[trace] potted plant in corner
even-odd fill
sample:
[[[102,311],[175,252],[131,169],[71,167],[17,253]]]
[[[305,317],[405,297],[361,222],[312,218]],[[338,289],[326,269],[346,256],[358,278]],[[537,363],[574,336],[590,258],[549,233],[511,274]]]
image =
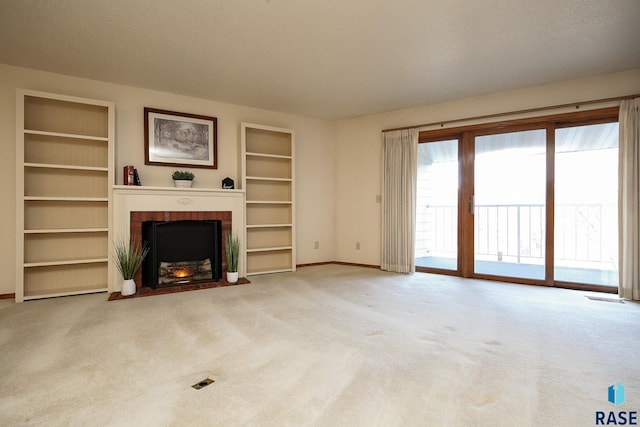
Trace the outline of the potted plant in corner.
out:
[[[177,170],[172,173],[172,178],[176,187],[192,187],[192,182],[195,178],[195,176],[192,172],[188,171],[183,171]]]
[[[126,296],[135,294],[136,290],[136,285],[134,279],[135,274],[140,267],[149,250],[148,246],[145,244],[141,246],[139,242],[133,242],[119,241],[114,243],[114,258],[116,265],[124,280],[122,286],[121,295]]]
[[[238,279],[238,262],[240,247],[240,243],[238,238],[233,236],[232,232],[228,232],[225,237],[225,250],[227,262],[227,270],[226,279],[228,283],[237,283]]]

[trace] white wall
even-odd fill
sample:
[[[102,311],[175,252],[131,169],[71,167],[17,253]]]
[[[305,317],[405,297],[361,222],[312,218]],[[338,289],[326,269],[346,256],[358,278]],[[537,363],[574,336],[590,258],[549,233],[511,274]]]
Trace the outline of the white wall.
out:
[[[222,179],[228,176],[240,184],[240,121],[294,129],[296,137],[297,264],[330,261],[335,259],[335,233],[334,184],[335,170],[334,123],[304,117],[161,92],[21,68],[0,64],[0,145],[3,149],[0,158],[0,176],[2,180],[0,212],[0,250],[2,254],[0,258],[0,294],[13,293],[15,288],[15,177],[16,170],[15,147],[15,110],[16,88],[29,89],[115,102],[116,108],[116,176],[118,184],[122,184],[122,166],[132,164],[138,168],[143,185],[158,186],[172,186],[170,174],[176,167],[144,166],[143,107],[149,107],[218,117],[218,170],[192,169],[196,175],[195,187],[220,188]],[[319,241],[319,249],[314,249],[315,241]]]
[[[386,113],[345,120],[336,122],[336,237],[336,261],[380,265],[381,245],[381,204],[376,202],[376,195],[381,194],[381,131],[385,129],[493,114],[621,96],[640,94],[640,68],[630,71],[481,96]],[[356,242],[360,242],[360,250],[356,250]],[[572,107],[558,112],[576,110]],[[472,122],[451,125],[468,124]]]

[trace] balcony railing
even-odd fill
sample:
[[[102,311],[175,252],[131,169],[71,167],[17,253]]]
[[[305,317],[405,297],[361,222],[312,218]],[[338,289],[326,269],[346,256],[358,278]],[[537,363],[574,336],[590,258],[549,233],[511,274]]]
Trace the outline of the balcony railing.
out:
[[[544,261],[545,238],[545,209],[544,205],[528,204],[521,205],[476,205],[474,211],[475,249],[476,259],[507,261],[519,264],[525,259],[530,263],[539,263]]]
[[[476,205],[474,210],[475,250],[476,260],[534,264],[543,264],[545,253],[545,206],[540,204],[512,204]],[[565,263],[569,265],[598,268],[604,265],[617,266],[617,207],[612,204],[576,204],[560,205],[556,204],[555,209],[555,239],[554,252],[556,264]],[[429,205],[418,207],[416,251],[416,257],[432,256],[445,257],[455,257],[457,249],[457,207],[450,205]]]

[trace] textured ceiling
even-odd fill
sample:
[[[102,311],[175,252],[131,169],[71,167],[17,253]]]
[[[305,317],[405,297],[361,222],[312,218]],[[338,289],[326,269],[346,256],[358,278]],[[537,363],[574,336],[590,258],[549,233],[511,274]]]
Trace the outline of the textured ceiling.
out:
[[[9,64],[232,103],[327,119],[335,119],[371,114],[493,92],[618,71],[640,68],[640,0],[353,0],[0,0],[0,62]]]

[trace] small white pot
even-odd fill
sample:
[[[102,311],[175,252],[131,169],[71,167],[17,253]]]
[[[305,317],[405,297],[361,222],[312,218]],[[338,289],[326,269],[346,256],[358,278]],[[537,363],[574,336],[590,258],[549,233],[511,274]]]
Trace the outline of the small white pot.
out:
[[[135,279],[127,279],[129,280],[124,280],[122,285],[121,294],[123,296],[127,296],[134,295],[136,292],[136,284],[134,280]]]
[[[192,180],[173,180],[174,182],[175,187],[192,187]]]
[[[238,272],[227,272],[226,277],[227,282],[230,283],[237,283],[238,281]]]

